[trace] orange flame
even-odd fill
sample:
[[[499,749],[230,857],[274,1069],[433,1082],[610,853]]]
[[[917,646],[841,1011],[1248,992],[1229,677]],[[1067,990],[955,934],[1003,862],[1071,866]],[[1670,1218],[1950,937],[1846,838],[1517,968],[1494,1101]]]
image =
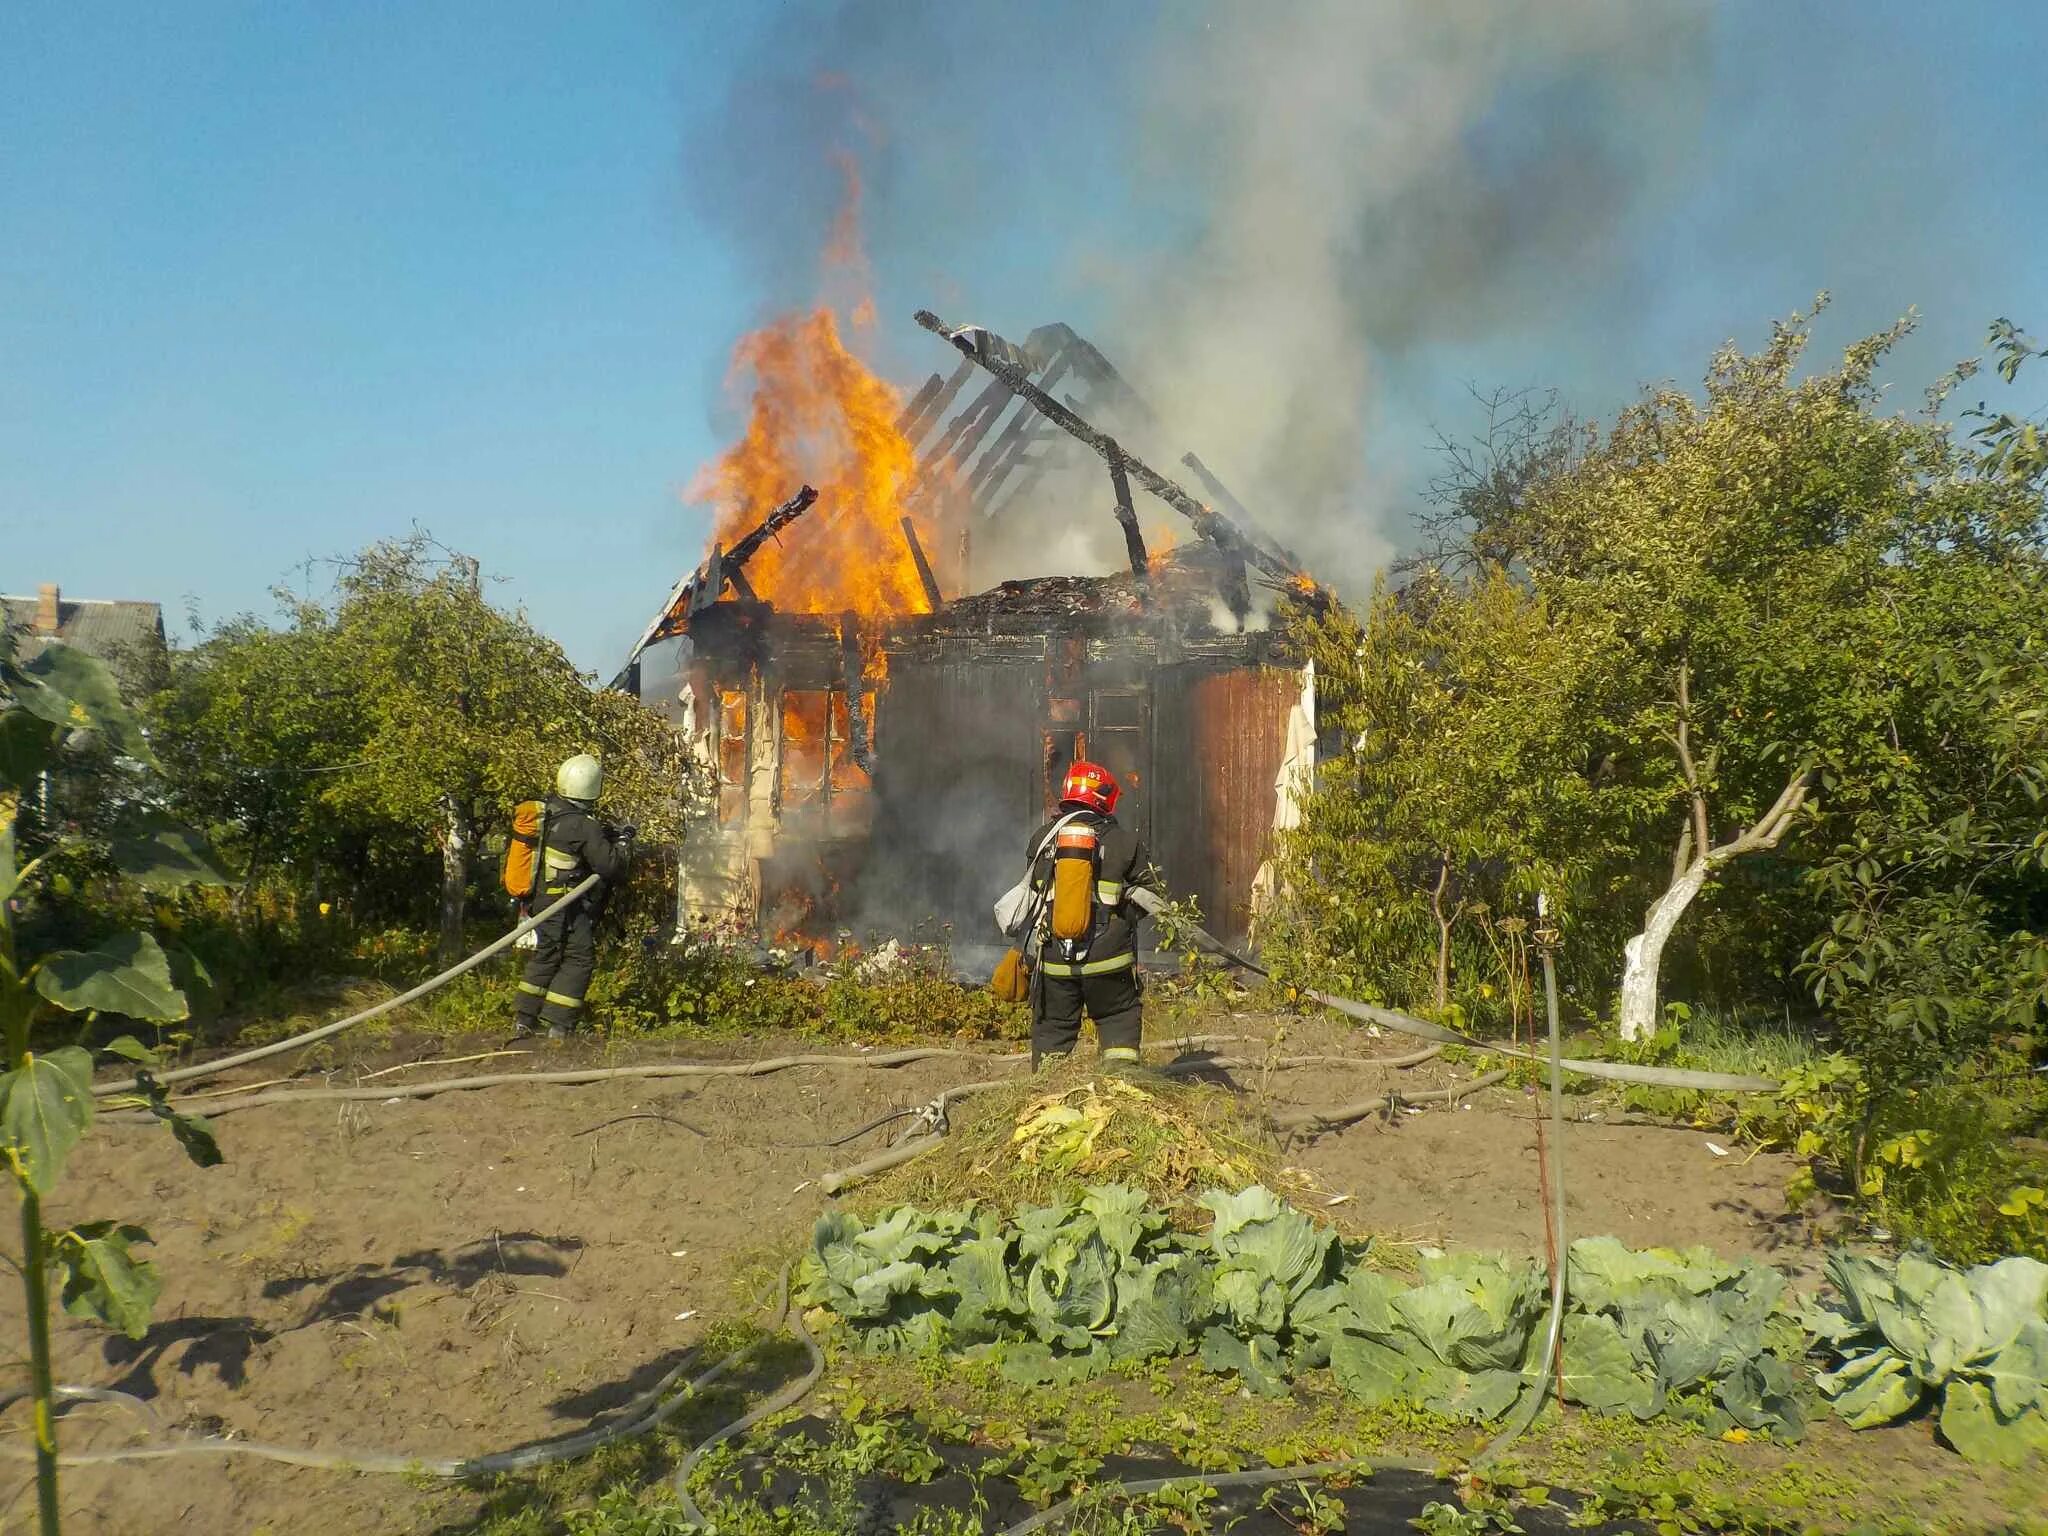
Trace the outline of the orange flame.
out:
[[[867,618],[928,611],[928,602],[900,526],[916,471],[915,447],[895,426],[904,405],[898,393],[847,348],[834,309],[822,306],[806,314],[788,314],[741,338],[735,350],[729,382],[751,396],[746,429],[741,439],[698,473],[688,495],[717,509],[716,538],[729,548],[806,482],[819,490],[818,504],[795,527],[757,552],[745,569],[756,594],[786,612],[858,613]],[[824,256],[829,275],[867,278],[858,238],[859,182],[851,157],[839,157],[847,182],[846,201],[828,233]],[[856,328],[873,314],[872,300],[864,295],[851,306]],[[913,517],[922,538],[932,533],[924,519]]]
[[[1178,543],[1178,530],[1170,522],[1156,521],[1142,532],[1147,552],[1148,570],[1155,576],[1164,572],[1171,563],[1171,556]]]

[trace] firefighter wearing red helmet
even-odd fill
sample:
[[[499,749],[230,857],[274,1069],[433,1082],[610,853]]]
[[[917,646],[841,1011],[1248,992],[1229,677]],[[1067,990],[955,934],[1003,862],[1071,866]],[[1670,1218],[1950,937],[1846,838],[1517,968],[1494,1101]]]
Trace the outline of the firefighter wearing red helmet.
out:
[[[1142,841],[1113,815],[1122,790],[1113,774],[1099,764],[1076,760],[1063,777],[1058,816],[1039,828],[1026,847],[1037,914],[1034,935],[1037,959],[1032,988],[1034,1062],[1070,1055],[1077,1044],[1084,1012],[1093,1019],[1104,1060],[1136,1062],[1142,1031],[1141,985],[1136,967],[1136,928],[1143,914],[1129,899],[1133,889],[1161,890],[1161,882]]]

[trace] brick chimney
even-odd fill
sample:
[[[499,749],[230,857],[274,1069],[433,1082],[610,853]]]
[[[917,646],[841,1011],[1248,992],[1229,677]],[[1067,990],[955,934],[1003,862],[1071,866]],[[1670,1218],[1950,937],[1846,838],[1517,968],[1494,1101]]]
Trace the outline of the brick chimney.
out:
[[[54,583],[39,584],[37,606],[34,624],[34,633],[43,636],[55,636],[60,628],[60,587]]]

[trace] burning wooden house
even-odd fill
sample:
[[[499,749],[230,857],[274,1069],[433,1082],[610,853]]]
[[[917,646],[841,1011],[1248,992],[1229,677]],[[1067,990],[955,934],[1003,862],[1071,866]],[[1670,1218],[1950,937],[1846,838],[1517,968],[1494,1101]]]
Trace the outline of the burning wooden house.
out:
[[[1248,531],[1248,518],[1190,454],[1183,462],[1226,514],[1136,458],[1090,419],[1146,425],[1142,404],[1095,349],[1065,326],[1043,328],[1018,347],[983,329],[952,329],[919,315],[963,356],[877,425],[871,402],[834,401],[863,438],[861,464],[816,492],[809,485],[762,516],[764,470],[739,449],[719,466],[732,501],[756,508],[673,593],[628,662],[664,638],[684,639],[677,718],[717,782],[716,805],[683,850],[679,921],[687,927],[735,922],[767,942],[831,942],[836,932],[908,934],[943,923],[964,948],[995,942],[989,906],[1020,868],[1027,836],[1052,807],[1065,765],[1081,756],[1109,765],[1126,788],[1119,816],[1147,841],[1174,895],[1193,895],[1216,932],[1241,938],[1252,928],[1277,829],[1289,824],[1315,753],[1313,677],[1283,658],[1282,636],[1255,618],[1254,588],[1316,594],[1287,551]],[[1011,580],[971,593],[976,535],[1052,477],[1091,463],[1122,532],[1126,567],[1112,574]],[[1136,484],[1190,521],[1196,539],[1149,551],[1131,495]],[[978,374],[986,380],[947,415]]]

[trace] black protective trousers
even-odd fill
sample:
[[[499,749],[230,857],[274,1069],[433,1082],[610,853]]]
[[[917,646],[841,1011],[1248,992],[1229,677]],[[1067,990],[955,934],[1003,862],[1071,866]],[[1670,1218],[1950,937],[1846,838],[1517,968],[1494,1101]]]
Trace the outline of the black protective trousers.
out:
[[[577,1028],[594,969],[595,947],[595,918],[587,901],[578,901],[568,912],[551,917],[533,930],[537,942],[520,981],[516,1017],[520,1030],[534,1029],[536,1018],[549,1027],[569,1031]]]
[[[1099,1048],[1105,1052],[1138,1052],[1142,1034],[1142,989],[1135,966],[1102,974],[1068,977],[1040,974],[1034,978],[1033,1056],[1035,1061],[1048,1055],[1073,1053],[1078,1042],[1084,1011],[1095,1023]]]

